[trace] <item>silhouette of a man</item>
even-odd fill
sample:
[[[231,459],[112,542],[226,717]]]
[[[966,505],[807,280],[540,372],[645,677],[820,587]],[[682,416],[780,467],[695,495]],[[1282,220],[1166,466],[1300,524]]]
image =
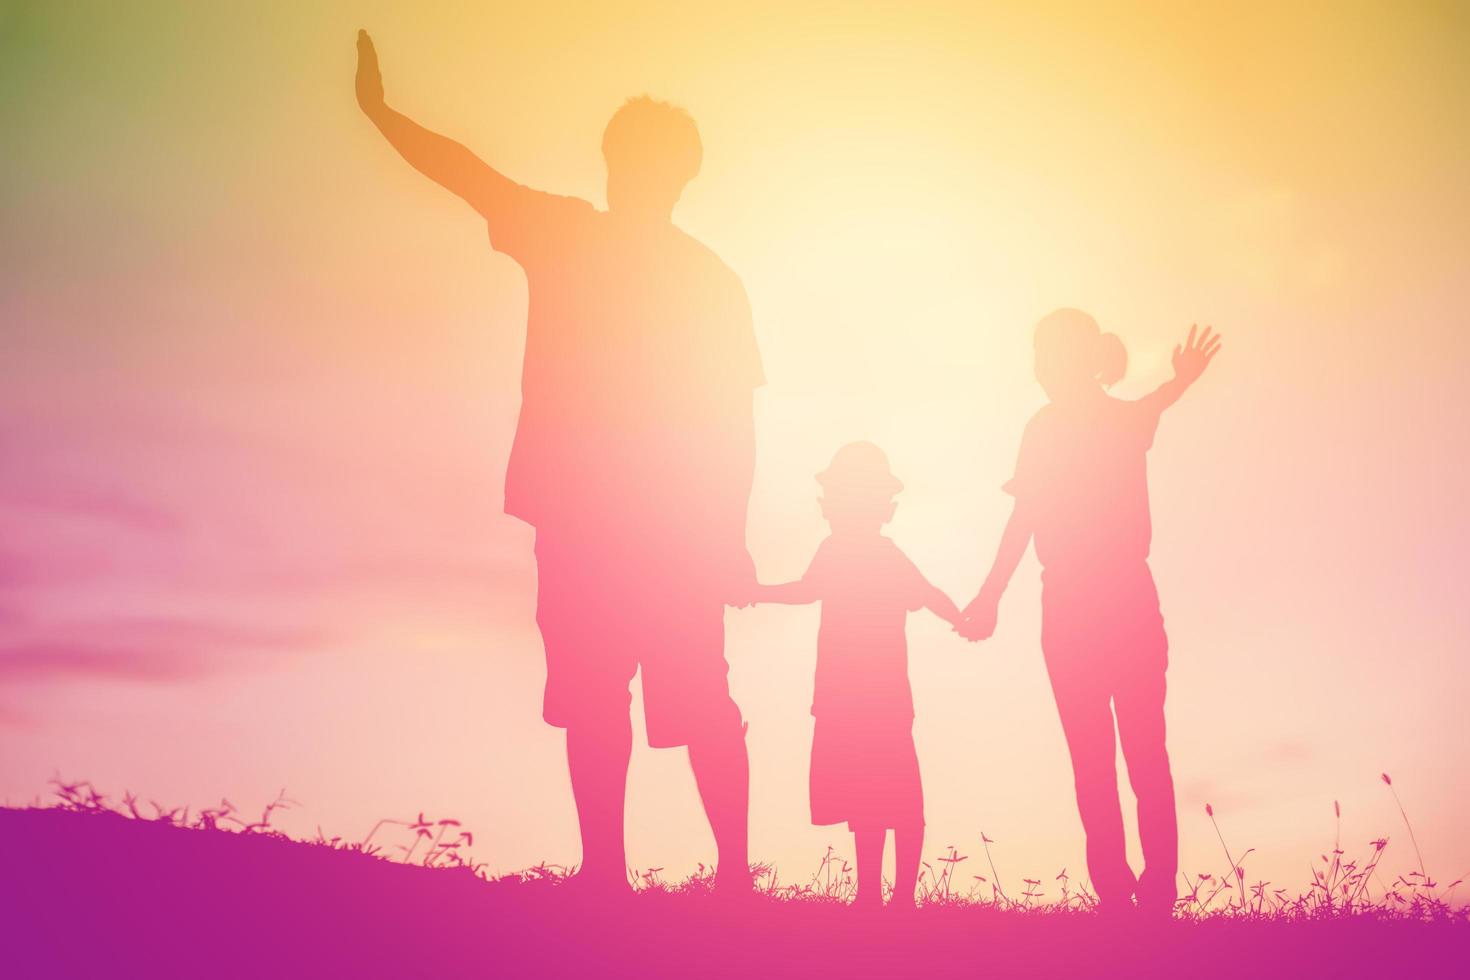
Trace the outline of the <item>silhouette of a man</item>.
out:
[[[718,885],[748,890],[748,764],[741,713],[729,694],[723,646],[724,604],[749,602],[756,582],[743,537],[754,462],[753,390],[764,382],[746,295],[738,277],[712,252],[672,224],[672,209],[702,161],[696,124],[683,110],[646,98],[632,99],[614,114],[604,133],[608,210],[520,186],[453,141],[429,131],[386,105],[374,45],[364,31],[358,38],[357,98],[362,109],[410,165],[472,205],[487,221],[492,247],[516,260],[526,272],[529,300],[520,416],[506,475],[505,510],[535,527],[539,582],[537,616],[548,662],[543,717],[566,731],[568,761],[583,843],[582,883],[625,890],[624,801],[631,745],[630,682],[641,665],[648,742],[655,747],[688,746],[690,762],[718,848]]]

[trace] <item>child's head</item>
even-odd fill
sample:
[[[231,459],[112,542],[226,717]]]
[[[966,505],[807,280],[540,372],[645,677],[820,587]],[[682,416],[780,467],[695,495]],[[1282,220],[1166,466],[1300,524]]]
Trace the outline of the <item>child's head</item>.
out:
[[[824,489],[820,502],[823,515],[835,533],[852,534],[876,534],[892,517],[896,508],[895,495],[902,490],[902,484],[890,471],[887,457],[880,448],[869,442],[861,441],[847,444],[838,450],[828,468],[815,477]]]
[[[1063,400],[1097,390],[1099,385],[1107,388],[1123,378],[1127,365],[1127,352],[1117,335],[1102,332],[1094,319],[1080,310],[1063,308],[1047,315],[1036,326],[1034,338],[1035,360],[1035,375],[1050,400]]]

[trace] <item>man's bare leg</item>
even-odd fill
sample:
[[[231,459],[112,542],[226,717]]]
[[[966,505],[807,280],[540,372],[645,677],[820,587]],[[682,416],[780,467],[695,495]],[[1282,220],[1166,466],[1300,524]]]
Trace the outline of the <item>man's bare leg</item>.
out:
[[[579,875],[587,884],[619,889],[628,889],[624,835],[624,819],[627,775],[632,745],[631,719],[626,716],[608,725],[568,727],[567,732],[567,757],[583,846],[583,859]]]
[[[752,883],[749,867],[748,836],[749,763],[743,728],[737,728],[724,735],[703,738],[689,745],[689,758],[703,805],[717,844],[717,887],[748,890]]]

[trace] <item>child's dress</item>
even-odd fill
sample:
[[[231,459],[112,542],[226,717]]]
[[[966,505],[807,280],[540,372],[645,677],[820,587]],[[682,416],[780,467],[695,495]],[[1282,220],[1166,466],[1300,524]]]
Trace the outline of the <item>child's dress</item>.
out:
[[[927,584],[919,571],[889,538],[876,536],[829,536],[820,546],[802,581],[813,587],[821,604],[813,713],[815,719],[810,778],[812,823],[822,825],[846,822],[855,830],[923,826],[922,783],[912,733],[914,710],[907,670],[906,615],[924,604]]]

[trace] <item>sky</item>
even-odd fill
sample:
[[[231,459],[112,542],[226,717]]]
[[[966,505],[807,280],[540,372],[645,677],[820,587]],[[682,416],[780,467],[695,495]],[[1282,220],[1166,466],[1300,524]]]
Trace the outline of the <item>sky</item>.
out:
[[[1390,872],[1417,865],[1382,772],[1391,773],[1432,874],[1446,881],[1470,871],[1467,550],[1470,245],[1470,16],[1457,4],[1242,5],[468,4],[50,4],[0,3],[0,797],[14,805],[45,796],[55,773],[168,803],[263,805],[283,789],[302,805],[276,819],[289,832],[360,838],[380,817],[455,816],[476,833],[475,856],[497,871],[579,859],[560,732],[543,725],[531,529],[499,512],[524,338],[525,280],[469,209],[406,168],[355,108],[352,85],[357,27],[374,33],[390,105],[455,138],[522,183],[603,203],[602,125],[625,97],[646,92],[686,106],[700,124],[706,155],[675,220],[722,256],[747,286],[769,383],[757,395],[758,460],[748,539],[763,579],[794,578],[824,534],[813,476],[847,440],[878,442],[906,486],[889,532],[929,577],[963,604],[979,586],[1010,505],[1000,490],[1041,393],[1031,376],[1030,325],[1058,306],[1082,307],[1128,344],[1131,368],[1116,392],[1136,398],[1169,377],[1168,352],[1194,322],[1214,324],[1226,348],[1163,423],[1150,458],[1155,570],[1170,638],[1169,739],[1179,793],[1183,871],[1224,866],[1206,802],[1252,878],[1300,888],[1337,827],[1349,852],[1387,834]],[[1039,652],[1038,566],[1025,559],[990,642],[968,646],[933,617],[910,617],[910,654],[931,851],[976,853],[984,831],[1004,882],[1084,866],[1067,757]],[[851,852],[844,830],[809,826],[806,793],[816,609],[763,606],[726,615],[732,689],[750,724],[752,851],[792,881],[811,874],[828,845]],[[715,855],[683,753],[636,746],[629,790],[629,863],[672,876]]]

